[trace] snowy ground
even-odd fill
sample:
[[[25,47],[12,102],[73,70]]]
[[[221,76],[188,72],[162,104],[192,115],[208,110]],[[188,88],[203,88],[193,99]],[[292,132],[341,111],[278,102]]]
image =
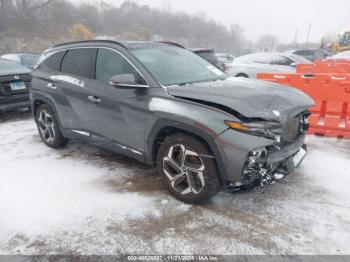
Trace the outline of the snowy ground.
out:
[[[183,204],[171,198],[163,188],[155,171],[133,160],[81,143],[71,143],[63,150],[53,150],[41,143],[30,114],[22,113],[14,115],[0,115],[0,254],[274,254],[350,254],[350,141],[308,136],[310,153],[302,166],[297,172],[277,184],[266,187],[263,192],[256,191],[242,192],[231,195],[221,193],[205,206],[194,206]]]

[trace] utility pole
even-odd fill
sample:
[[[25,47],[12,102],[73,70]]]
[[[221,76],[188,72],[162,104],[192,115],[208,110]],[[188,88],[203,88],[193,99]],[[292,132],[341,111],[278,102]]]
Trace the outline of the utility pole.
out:
[[[298,44],[298,29],[297,27],[295,31],[294,40],[295,48],[297,48]]]
[[[310,23],[308,29],[306,40],[306,44],[308,44],[311,31],[312,25],[312,23]]]

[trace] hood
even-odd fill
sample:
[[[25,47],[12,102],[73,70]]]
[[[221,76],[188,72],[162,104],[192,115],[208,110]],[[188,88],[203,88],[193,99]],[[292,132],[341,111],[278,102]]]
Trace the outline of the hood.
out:
[[[0,72],[0,76],[8,76],[23,75],[29,74],[32,72],[29,69],[28,70],[24,70],[12,71],[8,71]]]
[[[199,102],[210,105],[216,105],[231,109],[247,118],[260,118],[273,121],[284,122],[288,119],[293,117],[314,105],[314,101],[306,94],[296,89],[281,85],[258,80],[230,77],[225,80],[197,83],[180,86],[175,86],[167,87],[167,90],[170,95]]]

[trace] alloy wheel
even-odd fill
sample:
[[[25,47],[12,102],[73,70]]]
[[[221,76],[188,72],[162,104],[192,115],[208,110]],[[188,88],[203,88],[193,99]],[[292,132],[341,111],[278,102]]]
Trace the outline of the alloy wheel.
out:
[[[40,133],[41,133],[42,137],[46,142],[51,143],[54,141],[55,137],[55,128],[54,130],[55,125],[52,118],[51,114],[46,110],[41,110],[39,113],[38,121],[38,125]]]
[[[187,194],[191,193],[198,194],[202,191],[205,185],[204,174],[205,166],[199,154],[193,151],[188,149],[183,145],[179,144],[170,147],[166,155],[163,159],[163,169],[166,176],[170,181],[172,187],[178,192],[182,194]]]

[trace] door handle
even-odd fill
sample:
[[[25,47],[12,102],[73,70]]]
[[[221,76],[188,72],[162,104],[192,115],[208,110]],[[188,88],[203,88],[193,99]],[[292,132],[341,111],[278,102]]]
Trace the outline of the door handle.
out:
[[[47,84],[47,86],[48,88],[56,90],[54,89],[57,89],[57,86],[50,82]]]
[[[102,101],[99,97],[93,96],[88,96],[89,101],[95,104],[98,104],[102,102]]]

